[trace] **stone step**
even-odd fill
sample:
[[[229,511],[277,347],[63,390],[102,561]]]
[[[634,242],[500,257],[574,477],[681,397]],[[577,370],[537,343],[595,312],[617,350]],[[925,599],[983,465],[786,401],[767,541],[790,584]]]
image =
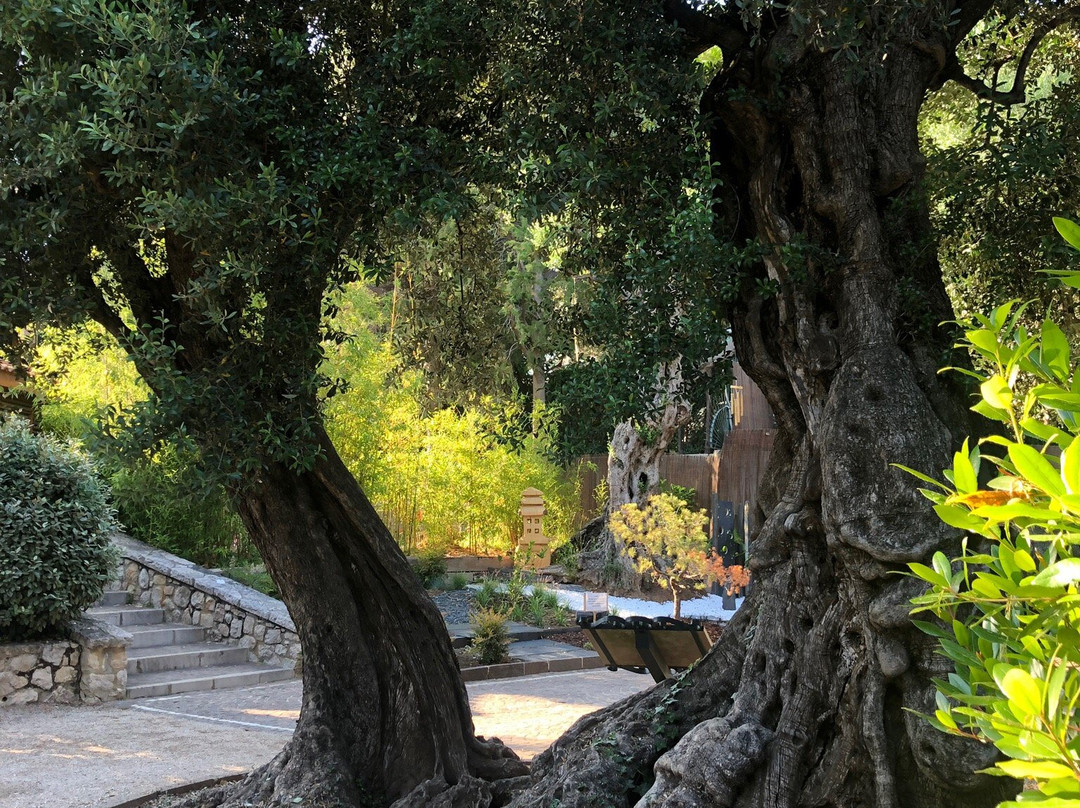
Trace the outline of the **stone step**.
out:
[[[129,675],[126,695],[130,699],[170,695],[195,691],[224,689],[232,687],[250,686],[286,680],[294,677],[293,669],[267,666],[253,663],[215,667]]]
[[[127,668],[129,676],[142,673],[152,673],[197,668],[207,668],[246,662],[248,658],[248,649],[215,643],[190,643],[192,644],[136,648],[129,649],[127,657]]]
[[[87,610],[87,614],[102,621],[118,626],[153,625],[164,623],[164,610],[159,608],[151,608],[135,606],[125,607],[95,607]]]
[[[191,626],[165,623],[160,625],[140,625],[130,626],[125,629],[132,635],[132,642],[130,648],[145,648],[205,642],[206,629],[199,626]]]
[[[121,590],[119,591],[105,591],[95,605],[105,607],[114,607],[127,605],[129,600],[129,595],[127,591]]]

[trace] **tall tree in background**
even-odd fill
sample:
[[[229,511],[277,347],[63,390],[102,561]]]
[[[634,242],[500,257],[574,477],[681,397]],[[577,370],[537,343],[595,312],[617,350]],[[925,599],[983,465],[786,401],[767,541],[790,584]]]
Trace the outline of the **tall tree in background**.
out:
[[[1080,150],[1080,33],[1075,26],[1058,28],[1049,33],[1028,64],[1029,87],[1023,103],[999,104],[952,84],[930,99],[924,110],[922,132],[927,157],[932,220],[939,237],[939,251],[947,287],[958,313],[987,310],[1000,300],[1015,297],[1039,302],[1028,309],[1036,324],[1050,309],[1075,345],[1080,338],[1080,317],[1073,292],[1040,271],[1045,268],[1062,269],[1076,266],[1077,258],[1047,227],[1047,211],[1069,213],[1080,209],[1080,177],[1075,168],[1075,156]],[[1014,64],[1025,42],[1008,36],[1008,19],[989,21],[981,39],[991,39],[993,49],[974,41],[964,48],[972,58],[985,62],[984,71],[1011,82]]]
[[[730,312],[738,359],[769,400],[779,425],[775,451],[760,497],[765,524],[749,549],[756,588],[711,653],[679,681],[585,719],[534,763],[532,785],[513,802],[517,806],[636,805],[640,808],[993,805],[1010,790],[1009,782],[975,776],[994,750],[952,740],[905,710],[933,710],[930,676],[945,669],[908,621],[908,600],[918,585],[898,574],[908,562],[957,549],[959,537],[921,503],[914,482],[890,464],[930,471],[944,467],[968,424],[964,391],[936,371],[951,362],[952,334],[938,323],[952,319],[933,240],[923,183],[926,161],[919,149],[918,118],[927,95],[950,80],[993,103],[1021,103],[1028,85],[1028,64],[1048,33],[1077,20],[1077,3],[808,1],[692,4],[668,0],[665,12],[684,30],[687,58],[712,46],[723,50],[723,65],[701,98],[720,184],[716,197],[719,230],[747,246]],[[964,71],[961,45],[978,37],[1007,38],[1016,60],[993,75],[1010,80],[991,87]]]

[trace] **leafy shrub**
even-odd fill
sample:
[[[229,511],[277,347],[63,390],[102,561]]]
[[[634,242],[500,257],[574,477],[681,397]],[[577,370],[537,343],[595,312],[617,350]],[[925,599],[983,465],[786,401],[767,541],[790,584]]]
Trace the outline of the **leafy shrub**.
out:
[[[548,610],[546,603],[542,595],[538,595],[535,593],[527,600],[530,618],[530,622],[538,626],[542,626],[546,621]]]
[[[514,570],[507,584],[505,593],[506,597],[512,605],[522,602],[525,597],[524,589],[528,585],[529,580],[524,570],[519,568]]]
[[[447,566],[445,558],[439,554],[425,553],[418,557],[412,566],[425,588],[430,588],[446,574]]]
[[[33,434],[24,419],[11,418],[0,422],[0,536],[0,638],[21,639],[47,634],[78,615],[99,598],[108,580],[115,559],[108,536],[117,527],[103,488],[86,458],[54,439]]]
[[[660,480],[658,485],[659,493],[664,494],[669,494],[677,498],[683,502],[687,508],[692,509],[696,508],[697,496],[696,488],[691,487],[681,486],[670,482],[666,480]]]
[[[242,565],[222,568],[222,574],[238,582],[277,599],[278,593],[275,583],[263,565]]]
[[[722,556],[710,554],[707,559],[707,572],[706,581],[718,584],[726,595],[733,596],[741,594],[749,584],[750,578],[749,570],[741,565],[726,565]]]
[[[961,556],[951,562],[943,553],[936,553],[931,566],[911,564],[912,573],[931,584],[928,593],[913,600],[917,612],[931,612],[943,623],[915,622],[922,630],[941,639],[941,652],[952,661],[956,672],[937,682],[937,711],[926,718],[941,730],[991,743],[1009,759],[998,762],[990,772],[1030,780],[1039,788],[1001,806],[1080,806],[1080,560],[1080,384],[1063,331],[1048,318],[1035,335],[1021,325],[1024,307],[1013,301],[968,325],[964,342],[990,369],[973,375],[980,384],[981,399],[972,409],[1005,425],[1004,435],[992,435],[971,450],[966,442],[945,474],[946,484],[908,469],[938,490],[924,490],[942,521],[977,538],[970,546],[966,537]],[[1080,250],[1080,226],[1055,219],[1061,234]],[[999,472],[983,487],[978,483],[984,459]],[[1063,276],[1068,285],[1080,289],[1080,275]]]
[[[485,578],[481,583],[480,588],[475,592],[474,599],[477,604],[483,609],[489,609],[494,605],[497,594],[499,590],[499,585],[497,581],[491,578]]]
[[[514,622],[526,622],[539,627],[567,625],[570,621],[571,612],[559,603],[557,594],[538,582],[533,584],[530,592],[526,593],[531,575],[524,570],[516,570],[504,585],[494,578],[484,579],[474,595],[474,601],[479,608],[495,612]]]
[[[708,519],[705,513],[688,509],[682,499],[670,494],[657,494],[650,497],[643,509],[635,503],[627,504],[611,515],[610,526],[613,532],[625,545],[639,572],[652,578],[656,583],[672,592],[674,617],[681,617],[681,604],[684,596],[702,588],[709,573],[708,551],[709,543],[704,529]]]
[[[246,530],[224,490],[218,485],[200,478],[194,458],[185,458],[172,447],[166,447],[152,455],[134,462],[111,458],[109,479],[120,520],[133,536],[152,545],[207,567],[217,567],[232,561],[253,561],[259,556],[248,537]]]
[[[506,620],[504,616],[492,610],[484,610],[473,612],[469,618],[474,634],[472,648],[475,652],[480,663],[484,665],[498,664],[506,661],[508,657],[509,635],[506,625]]]
[[[457,591],[465,589],[469,582],[469,576],[461,571],[450,576],[447,582],[447,588],[453,591]]]

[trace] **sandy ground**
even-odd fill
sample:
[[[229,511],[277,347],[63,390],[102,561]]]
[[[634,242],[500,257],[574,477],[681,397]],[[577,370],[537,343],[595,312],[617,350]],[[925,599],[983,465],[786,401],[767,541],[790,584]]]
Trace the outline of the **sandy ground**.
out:
[[[141,700],[100,707],[26,706],[0,709],[0,808],[106,808],[164,788],[250,770],[271,758],[286,743],[299,712],[301,693],[299,681],[257,687]],[[474,683],[468,686],[478,734],[499,737],[527,759],[544,749],[579,717],[652,685],[651,677],[602,669]]]

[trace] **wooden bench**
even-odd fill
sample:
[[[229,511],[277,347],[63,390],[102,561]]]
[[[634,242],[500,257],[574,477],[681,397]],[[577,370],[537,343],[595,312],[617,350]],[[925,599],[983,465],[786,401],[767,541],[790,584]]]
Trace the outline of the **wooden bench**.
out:
[[[659,618],[606,616],[594,621],[588,616],[579,617],[578,623],[589,636],[593,645],[610,671],[621,669],[643,674],[649,672],[657,683],[672,677],[672,670],[682,670],[688,668],[708,651],[712,643],[701,621],[686,621],[663,617]]]

